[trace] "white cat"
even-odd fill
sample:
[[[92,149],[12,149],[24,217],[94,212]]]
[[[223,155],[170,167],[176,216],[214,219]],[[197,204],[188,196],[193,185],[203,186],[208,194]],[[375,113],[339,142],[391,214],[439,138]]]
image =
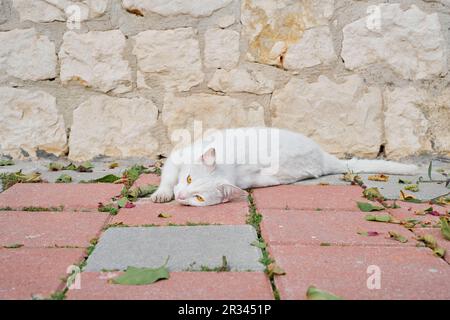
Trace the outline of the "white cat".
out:
[[[167,202],[172,200],[175,195],[175,200],[181,204],[195,206],[208,206],[226,202],[246,195],[244,189],[293,183],[308,178],[316,178],[324,175],[344,173],[350,171],[362,173],[412,174],[417,170],[416,166],[381,160],[340,160],[322,150],[320,146],[310,139],[300,134],[285,130],[273,128],[239,128],[237,129],[228,129],[214,132],[186,147],[173,150],[163,168],[160,186],[150,199],[155,202]]]

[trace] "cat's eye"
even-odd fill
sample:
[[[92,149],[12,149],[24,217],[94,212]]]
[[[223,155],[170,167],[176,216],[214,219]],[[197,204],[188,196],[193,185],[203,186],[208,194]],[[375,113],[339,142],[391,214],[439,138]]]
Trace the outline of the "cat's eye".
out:
[[[192,183],[192,179],[190,175],[188,175],[187,179],[187,183],[190,184]]]
[[[196,197],[197,201],[202,202],[206,201],[204,199],[204,198],[199,195],[196,195]]]

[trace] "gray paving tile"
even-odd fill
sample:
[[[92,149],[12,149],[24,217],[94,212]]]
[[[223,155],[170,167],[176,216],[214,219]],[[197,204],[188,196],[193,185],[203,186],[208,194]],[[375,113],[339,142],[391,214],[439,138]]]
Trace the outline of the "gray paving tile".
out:
[[[403,176],[393,175],[389,175],[389,180],[386,182],[381,182],[368,180],[369,174],[362,174],[360,175],[364,182],[368,187],[377,187],[383,196],[388,199],[399,199],[400,195],[400,190],[404,190],[406,185],[398,182],[401,177],[401,179],[410,180],[414,184],[416,184],[421,176],[428,181],[428,177],[425,175]],[[418,199],[423,200],[428,200],[433,199],[440,196],[448,194],[450,192],[450,188],[446,188],[444,184],[433,183],[425,182],[418,182],[419,192],[405,191],[405,192],[414,196]]]
[[[200,270],[202,266],[213,268],[222,266],[222,257],[226,256],[228,264],[232,271],[262,271],[265,267],[258,261],[262,256],[261,250],[249,244],[258,239],[255,229],[247,224],[239,226],[212,226],[148,227],[110,228],[102,236],[94,251],[87,260],[86,271],[99,271],[103,269],[112,270],[125,270],[127,266],[142,267],[158,267],[164,264],[165,260],[170,257],[167,265],[170,271]]]

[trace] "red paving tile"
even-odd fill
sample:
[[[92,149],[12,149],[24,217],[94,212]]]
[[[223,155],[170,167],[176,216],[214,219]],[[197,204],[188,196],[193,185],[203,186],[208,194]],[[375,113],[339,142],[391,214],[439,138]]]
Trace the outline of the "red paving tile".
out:
[[[56,184],[40,183],[38,184],[17,184],[0,194],[0,207],[9,207],[20,210],[24,207],[42,207],[46,208],[64,206],[64,210],[79,210],[86,209],[97,210],[98,202],[109,202],[113,196],[120,194],[123,186],[118,184]]]
[[[91,239],[97,237],[110,215],[103,213],[73,212],[14,212],[6,211],[0,213],[0,246],[15,244],[22,244],[28,247],[69,246],[87,247]]]
[[[152,185],[159,185],[161,180],[160,176],[159,176],[155,174],[143,174],[137,179],[133,185],[133,186],[138,187],[151,184]]]
[[[368,201],[362,198],[362,189],[358,186],[307,186],[286,185],[267,188],[254,189],[253,194],[258,210],[265,208],[270,209],[293,209],[314,210],[318,208],[326,210],[342,210],[359,211],[356,201]]]
[[[178,224],[197,223],[220,224],[228,225],[245,224],[248,212],[248,204],[245,200],[227,203],[215,206],[203,207],[199,207],[183,206],[175,202],[162,204],[154,203],[149,199],[141,199],[136,204],[136,208],[126,209],[121,209],[118,215],[113,218],[111,223],[122,223],[126,225],[148,225],[153,224],[157,225]],[[161,218],[157,217],[162,213],[172,216],[169,218]]]
[[[416,212],[422,212],[428,208],[432,207],[434,211],[438,212],[443,215],[445,215],[448,209],[444,207],[436,205],[431,205],[426,203],[422,204],[413,203],[398,201],[395,203],[402,208],[394,209],[387,209],[396,219],[402,220],[413,219],[421,221],[433,225],[439,222],[439,217],[428,214],[424,215],[417,215]],[[392,205],[394,201],[387,201],[387,204]]]
[[[440,228],[416,228],[415,227],[414,232],[417,236],[423,236],[427,234],[434,236],[436,239],[439,247],[444,248],[446,251],[444,258],[449,264],[450,262],[450,241],[445,239],[442,235]]]
[[[275,281],[276,285],[280,292],[281,299],[306,299],[307,288],[311,285],[347,299],[450,299],[450,266],[443,260],[433,256],[431,250],[426,248],[404,247],[345,247],[333,246],[329,247],[307,246],[272,246],[270,250],[278,265],[286,271],[286,276],[276,276]],[[373,275],[373,271],[368,270],[368,266],[377,266],[381,272],[381,289],[368,289],[367,285],[369,277]]]
[[[413,240],[414,234],[398,224],[383,223],[366,221],[365,219],[366,213],[347,211],[331,212],[333,211],[307,211],[262,209],[263,218],[261,226],[263,238],[269,243],[274,244],[309,244],[314,245],[327,244],[350,245],[386,245],[395,246],[404,245],[414,246],[417,242]],[[406,237],[410,240],[404,244],[388,238],[389,231],[396,232]],[[359,231],[375,231],[382,234],[375,236],[363,236],[358,234]]]
[[[209,272],[175,272],[170,274],[170,279],[157,282],[151,285],[133,286],[114,285],[107,282],[108,277],[115,277],[119,273],[81,273],[81,290],[69,290],[67,295],[68,299],[80,299],[84,300],[99,299],[112,300],[116,299],[151,300],[258,300],[269,300],[273,298],[270,282],[265,274],[260,272],[225,272],[221,273]]]
[[[20,249],[0,249],[0,264],[2,269],[0,275],[0,300],[5,299],[31,299],[33,295],[38,295],[44,297],[48,297],[55,291],[62,289],[62,284],[61,279],[67,276],[67,268],[73,264],[80,262],[84,254],[84,249],[68,249],[22,248]]]

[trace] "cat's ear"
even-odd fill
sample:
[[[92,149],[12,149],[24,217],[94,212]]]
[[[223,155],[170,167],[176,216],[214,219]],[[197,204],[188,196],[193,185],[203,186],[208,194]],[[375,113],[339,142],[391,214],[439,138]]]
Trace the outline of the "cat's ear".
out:
[[[211,170],[213,170],[215,168],[216,160],[216,152],[214,148],[211,148],[205,152],[202,156],[201,159],[203,164],[209,168]]]
[[[217,187],[220,192],[221,192],[222,196],[222,202],[227,202],[237,198],[245,197],[249,194],[244,190],[236,186],[229,184],[222,184]]]

